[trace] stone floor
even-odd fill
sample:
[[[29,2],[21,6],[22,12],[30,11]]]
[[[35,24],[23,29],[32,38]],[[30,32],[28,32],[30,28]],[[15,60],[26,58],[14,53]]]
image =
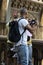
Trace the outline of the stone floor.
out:
[[[2,65],[6,65],[3,61],[1,64]],[[34,65],[34,59],[32,59],[33,65]],[[43,61],[42,59],[42,64],[40,65],[43,65]],[[14,63],[11,63],[11,65],[14,65]]]

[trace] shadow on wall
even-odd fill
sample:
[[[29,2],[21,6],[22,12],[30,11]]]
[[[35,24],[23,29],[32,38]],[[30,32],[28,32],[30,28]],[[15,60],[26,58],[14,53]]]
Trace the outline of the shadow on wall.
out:
[[[2,2],[3,0],[0,0],[0,8],[1,10]]]

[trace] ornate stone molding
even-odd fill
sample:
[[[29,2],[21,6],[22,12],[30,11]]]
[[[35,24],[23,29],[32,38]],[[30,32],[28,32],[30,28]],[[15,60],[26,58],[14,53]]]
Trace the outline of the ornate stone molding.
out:
[[[26,7],[28,10],[37,12],[41,11],[42,7],[43,9],[43,4],[41,3],[35,2],[35,1],[23,0],[24,1],[20,0],[12,0],[11,3],[11,7],[21,8],[22,7]]]

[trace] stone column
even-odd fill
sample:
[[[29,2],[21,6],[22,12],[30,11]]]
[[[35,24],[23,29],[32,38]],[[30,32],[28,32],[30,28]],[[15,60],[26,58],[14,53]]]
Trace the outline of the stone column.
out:
[[[41,22],[40,21],[41,29],[41,33],[40,31],[41,35],[41,39],[43,39],[43,12],[42,10]]]
[[[2,0],[1,8],[0,13],[1,14],[0,17],[0,35],[3,35],[7,33],[3,31],[5,31],[5,27],[6,23],[5,25],[6,21],[6,12],[7,0]]]
[[[11,0],[7,0],[7,5],[6,16],[6,23],[10,21],[11,13],[10,14],[11,10]]]
[[[41,21],[40,25],[43,26],[43,13],[42,11]]]
[[[4,22],[5,21],[6,9],[7,4],[6,6],[7,0],[3,0],[2,2],[1,13],[1,22]]]

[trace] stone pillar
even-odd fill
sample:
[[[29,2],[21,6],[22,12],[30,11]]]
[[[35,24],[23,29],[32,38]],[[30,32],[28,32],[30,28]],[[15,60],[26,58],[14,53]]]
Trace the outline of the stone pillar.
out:
[[[40,25],[43,26],[43,13],[42,11],[41,21]]]
[[[6,16],[6,23],[10,21],[11,13],[10,14],[11,10],[11,0],[7,0],[7,5]]]
[[[0,13],[0,35],[6,35],[6,20],[8,22],[10,18],[10,1],[12,0],[2,0],[2,3]]]
[[[6,33],[5,27],[6,25],[6,12],[7,0],[2,0],[1,8],[0,13],[1,14],[0,17],[0,35],[5,35]]]
[[[4,22],[5,21],[6,9],[7,4],[6,6],[7,0],[3,0],[2,2],[1,13],[1,22]]]
[[[41,33],[40,31],[41,35],[41,39],[43,39],[43,11],[42,13],[40,25],[41,25]]]

